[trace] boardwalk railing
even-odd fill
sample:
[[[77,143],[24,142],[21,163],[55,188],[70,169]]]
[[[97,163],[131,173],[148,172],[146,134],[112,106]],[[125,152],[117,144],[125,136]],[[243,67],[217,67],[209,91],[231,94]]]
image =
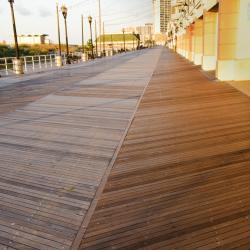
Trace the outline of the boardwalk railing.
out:
[[[38,71],[42,69],[48,68],[52,68],[56,66],[56,54],[51,54],[47,55],[42,55],[26,56],[20,57],[23,61],[24,67],[24,71],[27,72]],[[0,74],[10,75],[13,71],[13,61],[14,57],[6,57],[4,58],[0,58]],[[64,53],[62,56],[63,57],[63,61],[66,62],[66,57]],[[75,55],[70,55],[73,56],[78,59],[81,57],[77,54],[78,55],[73,54]],[[78,61],[80,60],[76,60],[74,62]]]
[[[24,72],[30,72],[39,71],[43,69],[56,67],[56,58],[57,54],[51,54],[47,55],[42,55],[26,56],[22,56],[21,59],[23,60],[24,68]],[[0,75],[8,75],[13,74],[13,59],[15,59],[15,57],[3,57],[5,58],[0,58]],[[73,52],[75,53],[70,53],[71,61],[71,63],[78,63],[82,61],[82,53],[80,52]],[[112,56],[120,52],[117,52],[113,51],[111,55],[111,51],[106,51],[106,56]],[[66,54],[62,53],[63,60],[63,64],[66,64]],[[88,52],[88,57],[86,58],[91,58],[90,52]],[[99,57],[95,54],[94,58],[95,58]]]
[[[27,56],[21,57],[23,61],[24,65],[24,71],[26,72],[39,70],[39,69],[51,67],[51,68],[55,66],[55,60],[56,54],[51,54],[49,55],[41,55]],[[8,75],[12,72],[13,68],[13,61],[14,57],[7,57],[3,58],[0,58],[0,70],[2,74],[4,74]]]

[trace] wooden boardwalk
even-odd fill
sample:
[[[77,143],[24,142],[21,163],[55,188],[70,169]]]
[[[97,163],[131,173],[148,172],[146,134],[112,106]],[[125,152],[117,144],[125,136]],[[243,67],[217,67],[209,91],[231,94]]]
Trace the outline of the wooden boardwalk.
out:
[[[211,81],[196,67],[177,55],[165,50],[161,57],[157,68],[142,100],[137,113],[103,191],[81,244],[80,250],[117,249],[131,250],[136,249],[173,249],[184,250],[231,249],[250,250],[250,244],[250,99],[227,84]]]
[[[113,158],[133,115],[138,102],[146,86],[150,79],[160,55],[161,49],[153,49],[139,54],[113,68],[86,80],[76,82],[56,92],[34,101],[17,109],[13,112],[2,113],[0,119],[0,249],[20,249],[24,250],[35,249],[51,250],[60,249],[70,249],[106,170]],[[84,70],[80,73],[84,76]],[[39,87],[36,93],[39,94]]]

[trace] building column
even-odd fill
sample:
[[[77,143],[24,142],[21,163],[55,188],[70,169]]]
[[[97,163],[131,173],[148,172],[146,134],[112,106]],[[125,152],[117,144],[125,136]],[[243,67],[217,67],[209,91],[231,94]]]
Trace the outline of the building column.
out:
[[[182,36],[178,36],[177,38],[177,42],[176,51],[178,54],[181,54],[181,50]]]
[[[219,42],[218,55],[217,70],[216,74],[218,79],[223,80],[250,80],[250,34],[249,30],[250,24],[250,0],[219,0]]]
[[[187,58],[188,60],[193,61],[193,44],[194,46],[193,41],[194,41],[193,39],[193,35],[194,27],[192,23],[187,29]]]
[[[202,65],[202,69],[205,70],[215,70],[216,68],[217,57],[218,43],[218,13],[216,12],[204,12],[203,19],[203,50]]]
[[[187,34],[186,32],[183,36],[183,55],[186,59],[187,55]]]
[[[194,62],[195,58],[195,24],[192,24],[191,27],[191,57],[189,59],[190,61]]]
[[[185,35],[184,33],[181,37],[181,47],[180,54],[183,56],[185,56]]]
[[[202,64],[203,48],[203,19],[197,19],[194,25],[194,60],[193,60],[195,65],[200,65]]]

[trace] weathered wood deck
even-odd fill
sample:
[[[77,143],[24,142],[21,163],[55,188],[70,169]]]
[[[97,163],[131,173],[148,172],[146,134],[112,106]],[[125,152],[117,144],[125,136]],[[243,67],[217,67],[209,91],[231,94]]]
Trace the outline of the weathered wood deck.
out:
[[[231,249],[250,250],[250,99],[227,84],[213,82],[204,76],[199,69],[177,55],[165,50],[161,58],[156,71],[147,89],[131,127],[112,170],[81,244],[80,250],[115,249],[178,249],[183,250],[204,249]]]
[[[0,249],[42,249],[46,250],[65,249],[70,249],[103,176],[113,157],[127,128],[144,89],[151,77],[160,54],[160,49],[137,54],[127,62],[124,58],[124,62],[87,80],[81,81],[77,80],[72,86],[72,80],[68,87],[64,84],[63,89],[37,100],[35,96],[36,86],[32,86],[35,101],[25,98],[31,103],[20,107],[13,112],[1,112],[0,121]],[[77,79],[85,73],[78,70]],[[37,96],[41,93],[37,88]]]

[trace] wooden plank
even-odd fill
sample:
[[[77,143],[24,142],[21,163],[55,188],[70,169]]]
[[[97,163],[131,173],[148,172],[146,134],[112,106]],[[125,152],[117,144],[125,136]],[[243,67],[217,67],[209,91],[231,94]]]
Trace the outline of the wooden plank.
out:
[[[182,250],[205,249],[250,249],[249,231],[250,199],[249,187],[250,183],[250,132],[249,128],[250,120],[250,99],[225,83],[216,83],[201,72],[198,68],[172,52],[164,50],[155,72],[141,102],[132,124],[112,169],[102,194],[98,198],[98,202],[79,249],[97,250],[102,249],[178,249]]]
[[[103,72],[86,79],[84,68],[71,66],[72,78],[59,72],[49,76],[42,76],[38,80],[24,80],[21,84],[16,84],[16,88],[29,93],[21,92],[18,99],[13,99],[13,104],[10,103],[10,94],[17,95],[11,86],[3,87],[0,93],[0,207],[0,249],[10,248],[26,250],[33,249],[70,249],[73,242],[83,222],[107,169],[112,161],[131,120],[144,89],[150,79],[162,50],[158,49],[123,56],[113,62],[109,61],[109,67],[104,66]],[[60,87],[56,87],[55,80]],[[29,84],[34,81],[34,86]],[[60,74],[66,77],[61,78]],[[69,80],[69,85],[65,84]],[[60,81],[64,82],[61,86]],[[46,85],[50,82],[51,86]]]

